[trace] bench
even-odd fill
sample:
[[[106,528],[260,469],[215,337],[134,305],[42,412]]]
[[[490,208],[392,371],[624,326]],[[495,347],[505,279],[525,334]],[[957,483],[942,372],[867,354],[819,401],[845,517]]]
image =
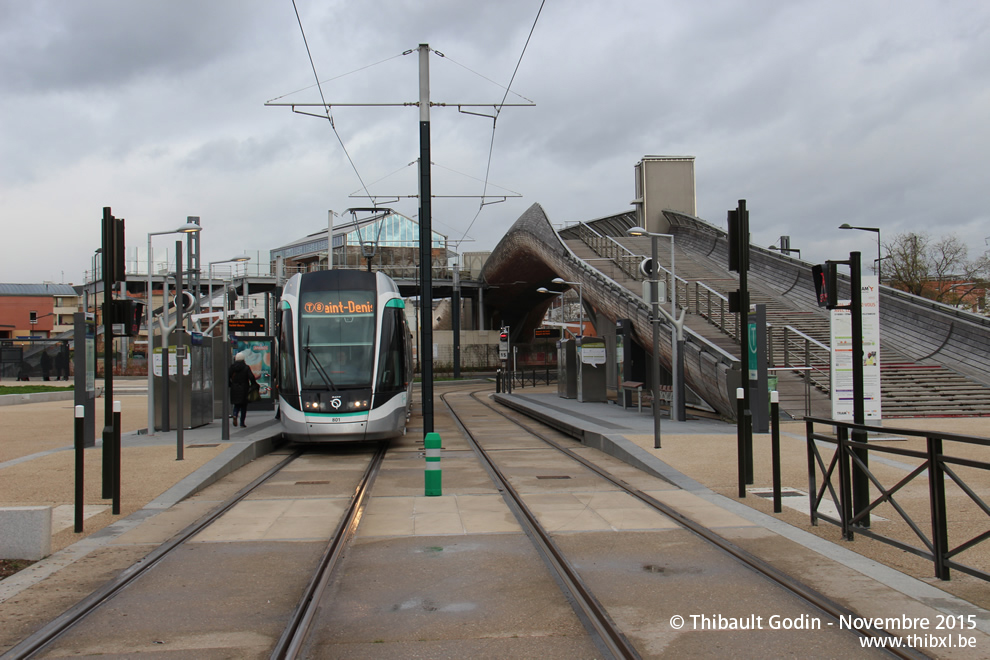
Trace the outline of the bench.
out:
[[[642,413],[642,391],[643,383],[635,381],[625,381],[620,384],[623,389],[635,390],[637,394],[638,406],[638,411]],[[626,407],[626,400],[624,394],[621,398],[624,410]]]

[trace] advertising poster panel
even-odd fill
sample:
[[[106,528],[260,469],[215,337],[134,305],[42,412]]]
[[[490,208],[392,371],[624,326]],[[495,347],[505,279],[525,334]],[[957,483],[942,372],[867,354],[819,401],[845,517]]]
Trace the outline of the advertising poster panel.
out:
[[[864,399],[865,423],[872,423],[882,421],[881,398],[879,303],[878,279],[874,276],[862,276],[862,294]],[[849,309],[833,309],[831,313],[831,371],[832,385],[831,390],[832,418],[841,421],[853,421],[853,379],[852,330],[851,315]],[[848,305],[849,301],[839,301],[843,305]]]
[[[273,404],[272,372],[273,347],[274,341],[272,337],[237,337],[231,336],[231,364],[238,352],[247,351],[246,363],[251,369],[260,387],[260,400],[256,403],[265,408],[271,408]],[[255,405],[249,403],[249,409]]]

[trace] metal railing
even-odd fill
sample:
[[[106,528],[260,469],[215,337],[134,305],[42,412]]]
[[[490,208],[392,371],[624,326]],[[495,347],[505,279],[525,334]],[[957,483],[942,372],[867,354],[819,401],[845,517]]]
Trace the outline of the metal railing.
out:
[[[782,333],[783,362],[774,366],[803,371],[806,382],[806,397],[810,402],[810,389],[812,385],[827,393],[831,391],[831,348],[791,326],[783,326]]]
[[[960,563],[954,558],[990,538],[990,530],[981,533],[952,547],[950,537],[966,536],[979,527],[979,519],[990,525],[990,507],[976,491],[986,486],[973,486],[964,479],[963,467],[978,471],[968,476],[986,479],[990,473],[990,463],[963,456],[990,447],[990,439],[972,436],[926,431],[885,428],[883,433],[904,436],[908,443],[903,446],[885,446],[874,442],[851,440],[849,435],[863,435],[873,429],[868,426],[833,420],[807,417],[806,432],[811,523],[815,526],[820,519],[840,527],[845,538],[853,540],[855,532],[934,562],[936,578],[950,580],[950,569],[958,570],[980,579],[990,581],[990,572]],[[897,538],[877,532],[878,523],[871,525],[868,516],[884,504],[884,516],[891,510],[909,527]],[[860,510],[853,511],[853,480],[865,476],[879,494]],[[889,476],[891,461],[876,461],[883,469],[870,469],[870,453],[896,457],[902,466],[905,459],[917,459],[917,465],[907,465],[908,475],[898,480]],[[922,475],[927,476],[928,504],[919,506],[918,488],[908,489]],[[824,513],[819,509],[828,491],[838,511],[838,518]],[[836,436],[815,432],[815,423],[836,428]],[[822,442],[836,446],[827,464],[822,454]],[[949,454],[943,448],[944,443],[952,443],[953,453]],[[924,547],[909,544],[912,534]],[[894,483],[888,486],[880,481],[883,476]],[[924,439],[924,448],[915,448],[922,443],[910,439]],[[948,519],[947,510],[953,510],[953,520]],[[899,531],[891,528],[890,535]],[[924,524],[930,531],[922,530]]]
[[[727,297],[700,281],[695,281],[694,306],[693,312],[706,320],[731,338],[738,339],[739,335],[739,322],[737,313],[729,311],[729,302]]]
[[[578,227],[578,234],[581,240],[600,256],[612,260],[629,278],[639,279],[643,276],[639,271],[639,266],[642,261],[643,257],[634,254],[627,248],[608,236],[603,236],[583,222]]]

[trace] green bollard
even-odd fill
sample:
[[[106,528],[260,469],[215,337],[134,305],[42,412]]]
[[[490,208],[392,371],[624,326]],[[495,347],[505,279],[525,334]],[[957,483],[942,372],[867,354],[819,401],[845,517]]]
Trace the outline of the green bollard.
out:
[[[425,470],[425,496],[442,496],[442,484],[440,463],[441,457],[441,439],[438,433],[432,432],[425,436],[426,465]]]

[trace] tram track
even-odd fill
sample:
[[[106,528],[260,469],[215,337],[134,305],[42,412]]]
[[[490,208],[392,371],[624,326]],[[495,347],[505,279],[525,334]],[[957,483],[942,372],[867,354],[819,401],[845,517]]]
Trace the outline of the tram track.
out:
[[[440,397],[467,437],[486,470],[524,530],[551,569],[579,617],[600,649],[609,653],[611,658],[641,658],[638,653],[609,615],[607,611],[584,582],[577,571],[515,489],[496,463],[485,450],[448,400],[448,392]],[[477,400],[475,391],[470,395]]]
[[[115,577],[0,656],[4,660],[20,660],[34,657],[55,647],[60,639],[140,579],[146,576],[195,537],[206,530],[307,452],[296,450],[272,466],[208,513],[184,528],[140,560],[123,570]],[[295,608],[289,616],[287,625],[271,653],[272,658],[295,658],[306,637],[318,603],[343,550],[357,528],[372,485],[386,453],[387,443],[378,443],[378,448],[355,488],[349,504],[333,532],[319,561]]]
[[[353,537],[362,516],[370,491],[377,476],[386,453],[387,443],[379,443],[378,449],[371,461],[363,477],[356,487],[350,505],[336,528],[298,605],[293,612],[285,630],[269,656],[273,660],[288,660],[298,657],[307,639],[322,597],[334,570],[348,541]]]
[[[508,413],[486,400],[490,392],[485,390],[469,392],[473,401],[510,422],[525,432],[572,459],[611,484],[656,511],[666,516],[707,543],[837,622],[843,617],[856,619],[855,613],[747,551],[673,507],[631,485],[550,437],[543,429],[549,428],[518,413]],[[596,597],[586,586],[577,572],[523,501],[521,497],[469,429],[470,421],[460,417],[445,394],[440,397],[473,445],[511,507],[519,512],[517,517],[559,576],[558,583],[564,586],[579,615],[599,644],[616,658],[631,658],[640,657]],[[891,645],[886,652],[895,657],[915,660],[928,657],[915,649]],[[854,632],[865,637],[882,638],[894,637],[888,631],[872,628],[857,628]]]

